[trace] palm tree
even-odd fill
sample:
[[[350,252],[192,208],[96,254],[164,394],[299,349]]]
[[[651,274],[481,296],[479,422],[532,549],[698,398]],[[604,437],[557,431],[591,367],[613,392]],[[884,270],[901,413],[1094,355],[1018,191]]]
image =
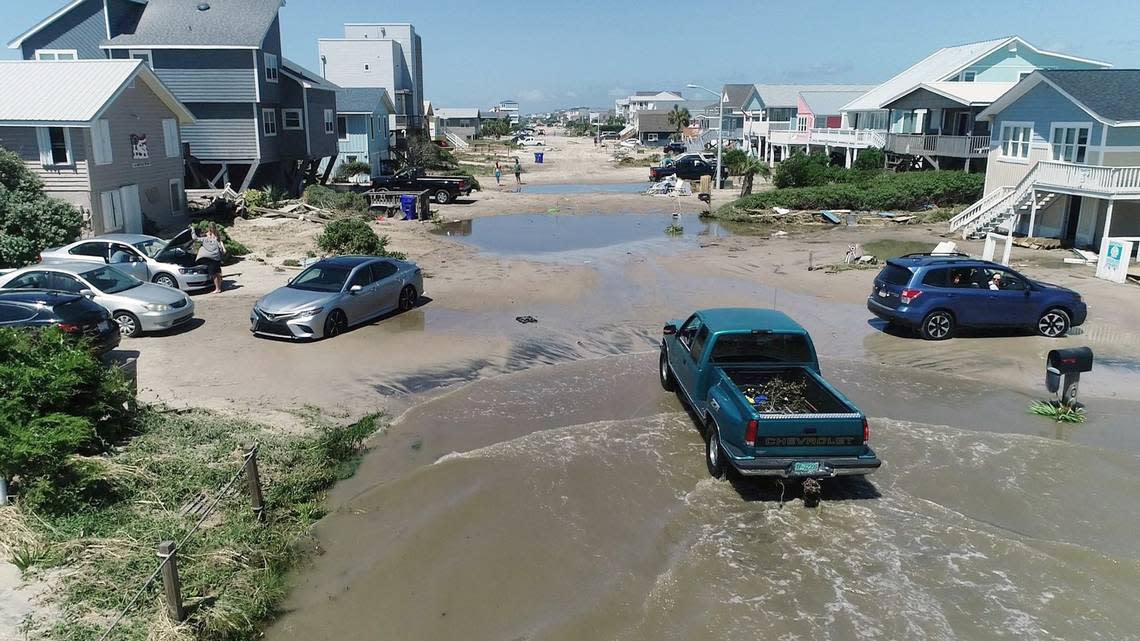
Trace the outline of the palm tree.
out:
[[[689,126],[691,119],[690,111],[686,108],[681,108],[675,104],[672,108],[668,115],[668,121],[675,129],[677,137],[680,140],[683,129]]]
[[[752,193],[754,177],[758,174],[765,178],[771,176],[771,169],[768,164],[752,156],[747,156],[735,163],[729,168],[732,173],[742,177],[742,182],[740,196],[746,196]]]

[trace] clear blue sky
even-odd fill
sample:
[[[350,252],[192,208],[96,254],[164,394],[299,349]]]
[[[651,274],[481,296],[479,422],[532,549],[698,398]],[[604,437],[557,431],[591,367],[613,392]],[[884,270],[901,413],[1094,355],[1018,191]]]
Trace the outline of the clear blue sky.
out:
[[[412,22],[424,41],[425,96],[440,106],[485,108],[503,98],[519,99],[523,113],[577,105],[612,106],[614,97],[637,90],[684,87],[687,82],[716,86],[728,82],[875,82],[883,80],[941,46],[1018,34],[1038,47],[1106,61],[1119,68],[1140,68],[1140,0],[956,0],[940,3],[909,0],[810,0],[771,2],[728,0],[625,2],[607,0],[492,2],[444,0],[289,0],[282,13],[284,55],[312,69],[317,69],[317,38],[342,36],[342,22]],[[0,36],[4,43],[64,4],[66,0],[0,0]],[[5,49],[1,55],[16,58],[16,51]]]

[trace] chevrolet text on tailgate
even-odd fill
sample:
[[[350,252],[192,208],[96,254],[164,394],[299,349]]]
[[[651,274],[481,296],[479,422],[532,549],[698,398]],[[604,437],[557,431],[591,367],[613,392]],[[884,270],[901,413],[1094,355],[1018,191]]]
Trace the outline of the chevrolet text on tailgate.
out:
[[[763,309],[731,308],[700,310],[683,321],[668,321],[663,330],[659,371],[662,387],[668,391],[676,390],[700,419],[706,442],[706,463],[712,476],[723,479],[730,469],[744,475],[808,479],[804,489],[819,488],[813,480],[841,475],[866,475],[882,464],[869,445],[869,427],[865,415],[821,376],[816,354],[808,332],[782,312]]]

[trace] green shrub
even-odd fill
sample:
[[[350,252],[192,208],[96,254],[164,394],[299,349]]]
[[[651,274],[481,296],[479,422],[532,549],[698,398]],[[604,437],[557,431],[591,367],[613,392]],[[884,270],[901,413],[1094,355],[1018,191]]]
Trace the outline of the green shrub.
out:
[[[744,209],[768,209],[774,207],[785,207],[791,209],[919,210],[930,205],[941,206],[972,202],[980,198],[984,183],[984,175],[955,171],[929,171],[900,173],[880,172],[846,172],[849,182],[807,187],[778,189],[741,198],[726,207]]]
[[[886,163],[885,154],[882,149],[874,148],[868,148],[859,152],[858,156],[853,163],[853,169],[858,170],[880,170],[884,168]]]
[[[379,237],[365,220],[358,218],[345,218],[330,222],[317,240],[318,248],[327,254],[340,255],[363,255],[386,256],[402,259],[406,258],[405,254],[397,252],[387,250],[388,236]]]
[[[247,208],[265,208],[268,204],[268,198],[266,192],[255,188],[245,190],[244,195],[244,200]]]
[[[16,493],[34,510],[49,512],[72,511],[95,499],[91,494],[99,479],[87,465],[75,462],[74,455],[91,455],[105,452],[132,429],[134,394],[121,372],[100,362],[84,344],[56,329],[34,332],[0,329],[0,475],[11,480]]]
[[[740,175],[736,168],[744,166],[749,158],[745,150],[735,148],[724,151],[721,158],[723,166],[728,169],[732,175]]]
[[[247,255],[251,251],[242,243],[234,239],[230,236],[226,227],[220,224],[215,223],[219,236],[222,241],[228,256],[234,257]],[[191,226],[198,235],[205,234],[212,221],[204,220],[192,222]]]
[[[61,200],[46,197],[40,180],[26,167],[21,159],[13,153],[0,147],[0,267],[19,267],[32,263],[44,249],[70,242],[79,235],[83,224],[82,214],[73,206]]]
[[[371,175],[371,167],[369,163],[360,161],[351,161],[343,163],[337,167],[334,178],[338,182],[345,182],[356,175],[363,174]]]
[[[820,186],[833,181],[834,175],[830,170],[828,157],[821,153],[806,154],[800,153],[794,153],[778,164],[774,173],[774,185],[779,189],[790,188]]]
[[[311,185],[305,189],[302,198],[305,203],[312,206],[344,213],[368,213],[368,200],[361,194],[353,192],[340,192],[321,185]]]

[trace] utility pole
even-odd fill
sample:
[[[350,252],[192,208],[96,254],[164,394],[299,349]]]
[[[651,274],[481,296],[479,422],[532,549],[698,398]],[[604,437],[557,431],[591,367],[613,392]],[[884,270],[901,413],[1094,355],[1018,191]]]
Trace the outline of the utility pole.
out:
[[[700,89],[718,97],[719,104],[719,118],[717,146],[716,183],[718,189],[723,189],[723,146],[724,108],[725,96],[720,92],[715,92],[705,87],[691,83],[686,86],[690,88]]]

